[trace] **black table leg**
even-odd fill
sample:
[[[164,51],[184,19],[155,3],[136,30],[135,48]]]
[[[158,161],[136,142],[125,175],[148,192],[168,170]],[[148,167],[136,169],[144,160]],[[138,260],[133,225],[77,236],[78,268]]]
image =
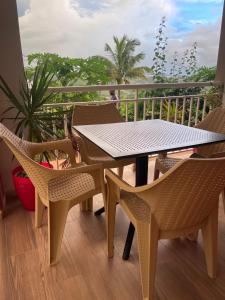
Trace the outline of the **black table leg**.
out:
[[[139,186],[147,184],[148,174],[148,156],[142,156],[144,157],[140,157],[136,158],[136,186]],[[133,240],[135,229],[132,223],[130,223],[126,240],[123,254],[123,258],[124,260],[128,260],[129,258],[131,248]]]
[[[94,215],[95,213],[95,216],[98,216],[105,212],[105,208],[103,207],[101,208],[96,211],[95,211]]]
[[[126,240],[125,244],[122,258],[124,259],[122,260],[128,260],[129,258],[129,256],[133,240],[135,229],[134,225],[130,222],[129,226]]]
[[[145,156],[141,157],[137,157],[136,160],[136,186],[141,186],[147,184],[148,178],[148,156]]]

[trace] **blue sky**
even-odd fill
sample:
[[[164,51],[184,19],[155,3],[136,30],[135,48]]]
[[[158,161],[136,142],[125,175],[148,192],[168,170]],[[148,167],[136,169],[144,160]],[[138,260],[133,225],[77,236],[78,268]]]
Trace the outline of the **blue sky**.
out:
[[[121,36],[126,33],[129,37],[134,37],[139,39],[141,43],[139,51],[143,51],[146,53],[145,64],[151,65],[152,61],[156,32],[162,17],[166,16],[167,23],[168,49],[167,58],[170,59],[175,51],[179,51],[180,55],[196,41],[198,44],[198,52],[199,64],[211,66],[216,64],[219,39],[220,26],[223,4],[223,0],[104,0],[17,0],[20,27],[23,52],[25,56],[32,52],[53,52],[64,56],[79,57],[83,57],[100,54],[105,56],[104,49],[104,45],[111,42],[113,35]]]
[[[221,17],[223,5],[222,1],[211,1],[207,3],[207,1],[203,2],[204,1],[195,1],[191,2],[179,0],[175,1],[177,7],[178,13],[178,18],[175,18],[172,22],[172,26],[176,27],[179,32],[183,32],[192,31],[195,27],[197,25],[210,23],[214,23]]]

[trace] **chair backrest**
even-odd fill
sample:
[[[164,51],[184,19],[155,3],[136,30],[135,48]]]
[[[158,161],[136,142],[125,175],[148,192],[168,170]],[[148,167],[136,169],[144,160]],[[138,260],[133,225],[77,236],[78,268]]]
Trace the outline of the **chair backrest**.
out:
[[[225,134],[225,108],[221,107],[218,107],[209,113],[204,120],[197,124],[196,127],[202,129],[211,131],[219,133]],[[203,146],[198,148],[198,153],[208,158],[211,154],[219,152],[224,152],[225,150],[225,143],[219,143],[217,144],[210,145],[206,146]]]
[[[101,124],[114,123],[123,122],[123,120],[121,116],[114,103],[108,103],[110,104],[86,105],[75,105],[73,113],[72,121],[72,125],[82,125]]]
[[[31,143],[22,139],[21,139],[12,132],[5,126],[1,123],[0,124],[0,139],[1,137],[4,141],[6,139],[14,145],[22,152],[30,156],[29,146]]]
[[[225,158],[213,159],[193,159],[189,158],[179,163],[171,169],[159,179],[152,184],[149,189],[145,192],[138,193],[139,197],[141,198],[150,205],[152,213],[155,217],[161,230],[176,230],[188,228],[201,224],[218,204],[219,195],[225,186]]]
[[[123,122],[123,118],[121,116],[114,103],[109,103],[109,104],[75,105],[73,113],[72,121],[72,125],[84,125],[101,124],[114,123]],[[103,151],[94,144],[84,137],[83,140],[85,145],[85,149],[82,148],[82,146],[80,147],[82,160],[83,160],[89,163],[88,158],[91,156],[104,157],[107,155]]]
[[[49,174],[51,170],[44,167],[39,164],[30,158],[31,151],[29,149],[32,145],[32,143],[23,140],[18,137],[7,128],[0,122],[0,138],[2,138],[6,144],[15,156],[16,158],[32,181],[40,196],[46,199],[47,193],[47,183],[48,179],[53,177]]]

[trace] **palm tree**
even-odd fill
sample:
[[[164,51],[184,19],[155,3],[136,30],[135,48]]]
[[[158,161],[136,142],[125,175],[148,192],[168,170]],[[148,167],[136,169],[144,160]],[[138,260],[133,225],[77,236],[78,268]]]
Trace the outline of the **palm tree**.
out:
[[[115,44],[115,50],[107,43],[105,45],[105,51],[109,53],[111,57],[110,63],[111,65],[110,74],[113,80],[116,80],[117,84],[128,83],[130,79],[138,78],[141,79],[146,79],[145,73],[149,73],[152,71],[151,68],[144,66],[136,67],[137,64],[144,59],[145,55],[143,52],[137,53],[139,54],[134,54],[136,46],[140,46],[140,41],[136,39],[130,39],[125,35],[120,39],[114,35],[113,39]]]

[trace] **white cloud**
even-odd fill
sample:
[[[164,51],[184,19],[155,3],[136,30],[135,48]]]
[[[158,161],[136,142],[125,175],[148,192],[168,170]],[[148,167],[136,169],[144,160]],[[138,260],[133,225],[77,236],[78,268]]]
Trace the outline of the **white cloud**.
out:
[[[174,0],[103,0],[99,6],[95,9],[91,8],[98,1],[86,2],[81,5],[82,0],[31,0],[29,10],[22,16],[19,19],[23,51],[24,55],[34,52],[50,52],[57,53],[64,56],[79,57],[85,57],[98,54],[105,55],[104,50],[104,46],[106,42],[111,43],[113,35],[121,36],[126,33],[128,36],[138,38],[142,44],[139,51],[144,51],[146,54],[145,64],[152,65],[153,50],[155,45],[154,37],[162,16],[166,16],[168,24],[170,24],[172,19],[176,17],[176,8]],[[216,60],[218,44],[219,24],[211,25],[203,24],[198,26],[194,32],[186,34],[182,36],[176,30],[168,25],[168,31],[169,36],[176,37],[172,40],[169,40],[169,55],[171,55],[175,49],[181,52],[195,41],[198,41],[199,55],[200,62],[207,65],[215,64]],[[18,0],[18,6],[21,0]],[[188,1],[196,1],[194,0],[185,0]]]
[[[197,56],[199,65],[203,65],[210,66],[216,65],[217,60],[218,48],[219,44],[220,30],[221,22],[219,21],[215,24],[200,25],[193,31],[188,33],[183,36],[176,35],[176,39],[169,39],[168,46],[170,52],[169,55],[170,57],[174,51],[178,51],[182,55],[184,51],[192,46],[195,41],[197,42]]]
[[[79,10],[79,4],[72,6],[69,0],[31,0],[30,9],[26,14],[19,19],[23,51],[25,55],[31,52],[38,51],[45,51],[56,52],[62,55],[75,56],[85,56],[104,53],[104,44],[111,41],[114,34],[120,36],[125,33],[129,36],[137,37],[142,40],[152,35],[155,29],[158,25],[162,16],[165,15],[169,18],[173,15],[174,8],[171,0],[154,0],[150,1],[146,0],[110,0],[104,1],[104,5],[101,9],[90,14]]]

